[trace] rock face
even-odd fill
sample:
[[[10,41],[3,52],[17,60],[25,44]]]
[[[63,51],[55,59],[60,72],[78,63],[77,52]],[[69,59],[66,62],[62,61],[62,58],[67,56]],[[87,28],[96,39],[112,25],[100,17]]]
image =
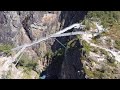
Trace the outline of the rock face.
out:
[[[53,52],[55,52],[61,48],[65,50],[62,51],[64,52],[62,56],[54,57],[53,58],[51,63],[47,68],[45,72],[46,72],[47,79],[59,79],[57,78],[62,79],[84,79],[85,77],[84,73],[82,73],[82,64],[80,60],[81,53],[79,53],[81,52],[77,49],[82,47],[79,46],[81,46],[79,42],[80,41],[75,41],[76,43],[77,44],[73,47],[74,49],[75,50],[69,49],[67,51],[56,41],[55,41],[51,48]],[[70,11],[64,11],[66,12],[61,12],[61,18],[60,16],[61,25],[61,29],[66,27],[74,23],[80,22],[79,21],[84,19],[84,15],[85,16],[87,12],[82,12],[78,11],[78,12],[73,11],[69,12]],[[57,38],[61,43],[67,47],[67,43],[72,40],[76,38],[76,36],[71,36],[73,37],[67,37]],[[75,48],[76,47],[78,48]]]
[[[84,19],[84,17],[87,12],[85,11],[1,11],[0,14],[0,42],[4,44],[10,44],[14,45],[14,47],[25,44],[26,43],[30,43],[40,38],[40,37],[44,37],[51,34],[56,32],[74,23],[76,23]],[[80,57],[80,53],[79,53],[75,50],[74,51],[70,51],[67,54],[67,55],[66,59],[62,58],[61,57],[62,61],[61,64],[57,61],[53,59],[52,60],[51,65],[53,61],[54,62],[56,62],[52,65],[52,69],[48,67],[45,66],[48,65],[49,65],[49,60],[45,58],[44,57],[47,52],[52,50],[52,52],[54,52],[61,48],[60,44],[58,44],[58,42],[53,39],[49,39],[49,40],[43,42],[39,44],[33,46],[27,49],[26,49],[24,53],[28,55],[32,59],[40,58],[40,63],[44,65],[44,67],[41,66],[40,69],[43,70],[43,68],[46,68],[47,72],[48,75],[50,70],[51,73],[58,78],[67,79],[65,78],[69,79],[71,78],[76,79],[81,78],[72,74],[77,73],[79,73],[79,70],[82,67],[79,67],[81,63],[79,61],[81,60],[74,57]],[[77,37],[65,37],[61,38],[58,38],[58,40],[65,44],[69,41]],[[77,67],[79,68],[78,70],[74,71],[72,68],[75,66],[71,67],[74,63],[76,68]],[[79,54],[77,56],[77,53],[75,56],[71,57],[71,54],[76,52]],[[50,77],[47,77],[51,79],[52,76],[50,75]],[[52,71],[56,70],[53,73]],[[57,64],[57,68],[55,67]],[[77,66],[76,65],[78,63],[79,63]],[[63,74],[64,72],[65,74],[65,75]],[[69,72],[66,72],[67,71]],[[67,75],[68,74],[70,75]]]
[[[85,75],[83,69],[82,63],[80,59],[81,55],[81,51],[80,53],[79,48],[83,48],[82,47],[79,42],[79,40],[72,42],[75,43],[74,47],[67,48],[69,49],[67,50],[66,50],[64,58],[62,65],[61,72],[60,73],[60,77],[58,78],[63,79],[85,79]]]
[[[26,43],[30,43],[35,40],[50,34],[51,33],[53,33],[59,29],[59,27],[60,23],[58,21],[60,12],[56,11],[48,12],[50,11],[1,11],[0,14],[0,42],[3,43],[13,44],[15,47],[21,45],[25,44]],[[24,53],[31,54],[29,53],[36,55],[32,58],[39,56],[43,57],[43,55],[48,51],[46,50],[50,49],[50,44],[54,43],[52,39],[46,42],[43,42],[34,46],[32,47],[34,48],[29,48],[29,50],[25,50],[27,51]],[[32,24],[37,24],[42,29],[36,29],[31,27]],[[39,51],[37,50],[38,48],[39,50]],[[47,28],[42,28],[45,27]]]

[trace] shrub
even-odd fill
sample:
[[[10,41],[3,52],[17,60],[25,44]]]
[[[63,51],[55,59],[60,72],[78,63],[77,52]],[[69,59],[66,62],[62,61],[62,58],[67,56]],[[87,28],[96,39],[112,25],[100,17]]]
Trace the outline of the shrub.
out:
[[[37,60],[30,60],[27,55],[23,55],[20,60],[18,64],[18,65],[29,68],[30,69],[35,69],[35,68],[37,65]]]

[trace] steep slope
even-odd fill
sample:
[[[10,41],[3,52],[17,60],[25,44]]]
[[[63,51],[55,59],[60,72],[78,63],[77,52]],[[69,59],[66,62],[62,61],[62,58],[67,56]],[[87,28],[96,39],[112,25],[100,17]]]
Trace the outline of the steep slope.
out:
[[[120,79],[120,42],[119,38],[120,34],[119,28],[120,30],[120,12],[118,11],[61,11],[1,11],[0,14],[0,78],[9,79],[7,78],[22,79],[38,79],[40,74],[40,79],[86,79],[84,78],[91,79],[113,79],[115,78]],[[17,58],[18,62],[17,61],[13,63],[12,57],[19,51],[19,48],[16,50],[11,49],[18,46],[31,43],[43,37],[45,37],[69,26],[75,23],[81,23],[86,27],[82,29],[74,28],[68,31],[69,32],[78,31],[82,30],[85,34],[74,36],[70,36],[55,38],[51,38],[34,45],[28,48],[23,51],[22,55]]]
[[[6,48],[1,48],[2,54],[4,51],[8,51],[4,54],[6,55],[7,54],[12,56],[18,52],[16,51],[8,53],[10,52],[8,52],[11,48],[8,48],[8,44],[9,46],[10,44],[12,48],[26,43],[30,43],[40,38],[56,32],[72,24],[81,21],[79,20],[83,20],[84,17],[87,12],[83,11],[1,11],[0,14],[0,37],[1,47],[7,46]],[[23,55],[18,63],[16,67],[16,69],[20,67],[24,67],[37,72],[38,74],[44,70],[47,70],[54,60],[53,58],[50,59],[48,58],[49,52],[55,53],[61,47],[55,39],[50,39],[41,43],[28,48],[24,51]],[[61,57],[63,62],[59,63],[60,60],[56,61],[56,58],[55,61],[55,65],[52,65],[52,69],[49,70],[50,72],[55,69],[55,72],[57,71],[57,73],[52,73],[53,74],[57,75],[57,77],[62,78],[63,78],[63,75],[59,74],[62,72],[65,72],[66,70],[67,67],[63,67],[67,65],[66,64],[64,65],[64,61],[68,63],[68,65],[71,60],[66,59],[63,57]],[[57,39],[62,43],[67,45],[67,41],[68,42],[76,37],[65,37]],[[74,76],[75,77],[70,77],[72,78],[77,78],[79,77],[75,75],[72,75],[73,72],[76,72],[77,74],[77,70],[69,70],[69,72],[66,72],[66,73],[65,75],[69,77],[65,77],[66,78],[70,78],[68,75],[67,74],[68,73],[72,73],[71,74],[70,76]],[[79,62],[77,66],[81,66],[81,64],[77,58],[75,62],[76,65],[76,62]],[[70,67],[71,67],[72,63],[71,64],[67,66]],[[80,56],[80,53],[77,55]],[[70,58],[70,56],[66,57],[69,58]],[[54,67],[57,66],[58,66],[58,68]],[[55,57],[57,57],[56,54]]]
[[[86,40],[81,44],[83,45],[87,55],[86,56],[88,57],[83,57],[83,59],[82,60],[85,72],[86,72],[87,78],[94,79],[111,79],[120,78],[119,68],[120,63],[119,46],[119,34],[118,36],[119,30],[119,22],[120,12],[118,11],[89,11],[87,16],[86,17],[83,22],[86,26],[86,32],[91,32],[91,33],[90,37],[87,33],[87,35],[83,35],[81,39],[82,39]],[[95,37],[94,34],[96,35]],[[96,34],[94,33],[98,33]]]
[[[84,69],[82,69],[82,64],[80,59],[81,53],[80,53],[81,51],[76,50],[80,48],[82,48],[79,46],[81,46],[79,42],[77,41],[74,42],[77,43],[74,47],[72,48],[75,48],[77,44],[77,48],[73,51],[71,50],[67,50],[66,51],[68,42],[73,40],[78,37],[74,36],[69,36],[71,37],[67,37],[57,38],[54,43],[51,47],[53,54],[56,54],[51,57],[52,60],[51,63],[46,69],[44,73],[46,75],[46,79],[59,79],[57,78],[62,79],[80,79],[85,78],[84,73],[80,72]],[[60,21],[62,21],[61,29],[66,27],[74,23],[80,22],[80,20],[83,20],[85,15],[87,14],[87,12],[77,11],[65,11],[61,12],[61,14]],[[57,40],[59,40],[66,48],[66,49],[61,45],[60,44]],[[72,53],[76,53],[76,56],[71,56]],[[71,29],[73,30],[69,30],[71,31],[75,31],[75,29]],[[69,53],[66,53],[67,52]],[[75,57],[77,58],[74,58]]]

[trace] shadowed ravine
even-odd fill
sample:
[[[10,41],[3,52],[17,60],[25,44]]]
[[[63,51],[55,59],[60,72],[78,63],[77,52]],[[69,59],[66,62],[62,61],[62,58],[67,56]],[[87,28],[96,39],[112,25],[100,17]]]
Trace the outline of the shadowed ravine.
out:
[[[56,40],[53,44],[51,48],[52,52],[54,53],[61,48],[63,50],[63,54],[59,56],[56,56],[52,57],[52,61],[51,63],[41,75],[41,77],[44,73],[46,75],[46,79],[85,79],[85,74],[81,71],[83,71],[83,66],[80,59],[81,57],[81,53],[79,49],[83,47],[82,46],[79,41],[78,39],[74,41],[75,45],[71,48],[66,49],[66,52],[65,49],[63,46],[61,46]],[[62,11],[60,16],[59,19],[61,23],[64,21],[65,21],[62,26],[61,24],[60,30],[61,29],[62,29],[74,23],[80,22],[79,21],[84,19],[84,18],[87,13],[88,12],[82,11]],[[58,40],[67,47],[68,42],[78,37],[74,36],[69,36],[71,37],[67,37],[57,38],[57,40]]]

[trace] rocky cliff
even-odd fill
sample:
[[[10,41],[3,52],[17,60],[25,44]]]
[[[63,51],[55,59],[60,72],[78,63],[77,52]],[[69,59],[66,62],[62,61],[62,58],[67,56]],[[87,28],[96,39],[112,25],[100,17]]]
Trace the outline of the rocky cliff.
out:
[[[13,48],[24,44],[26,43],[30,43],[41,38],[56,32],[74,23],[80,22],[80,21],[84,19],[84,17],[87,13],[87,11],[1,11],[0,14],[0,41],[1,47],[9,45]],[[48,79],[58,78],[67,79],[79,79],[84,78],[84,74],[82,72],[82,78],[81,76],[82,64],[80,60],[81,54],[77,49],[81,47],[81,44],[76,39],[75,43],[76,43],[74,47],[78,47],[73,50],[72,51],[70,47],[67,51],[53,38],[35,45],[26,49],[20,61],[17,65],[17,68],[22,67],[30,67],[31,69],[30,65],[33,65],[32,69],[38,73],[39,74],[43,71],[45,71]],[[72,37],[68,37],[56,38],[67,47],[68,42],[76,38],[75,36],[70,36]],[[55,53],[58,52],[59,54],[59,49],[61,49],[63,53],[59,56]],[[37,63],[35,67],[33,64],[34,62]],[[77,53],[74,55],[72,55],[72,53]],[[15,52],[11,54],[13,54],[17,52],[16,50]]]
[[[119,79],[120,77],[120,30],[119,32],[120,26],[120,12],[118,11],[61,11],[1,11],[0,14],[0,78],[5,79],[10,79],[8,78],[15,79],[56,79],[115,79],[115,78]],[[16,49],[14,48],[22,45],[29,44],[35,42],[41,38],[57,32],[67,27],[68,29],[73,23],[78,23],[86,27],[81,29],[79,28],[72,28],[66,33],[73,34],[69,32],[79,31],[83,34],[78,35],[53,38],[50,38],[46,40],[26,48],[22,51],[21,55],[18,55],[21,50],[18,48]],[[16,60],[13,58],[16,54],[16,52],[18,56]]]

